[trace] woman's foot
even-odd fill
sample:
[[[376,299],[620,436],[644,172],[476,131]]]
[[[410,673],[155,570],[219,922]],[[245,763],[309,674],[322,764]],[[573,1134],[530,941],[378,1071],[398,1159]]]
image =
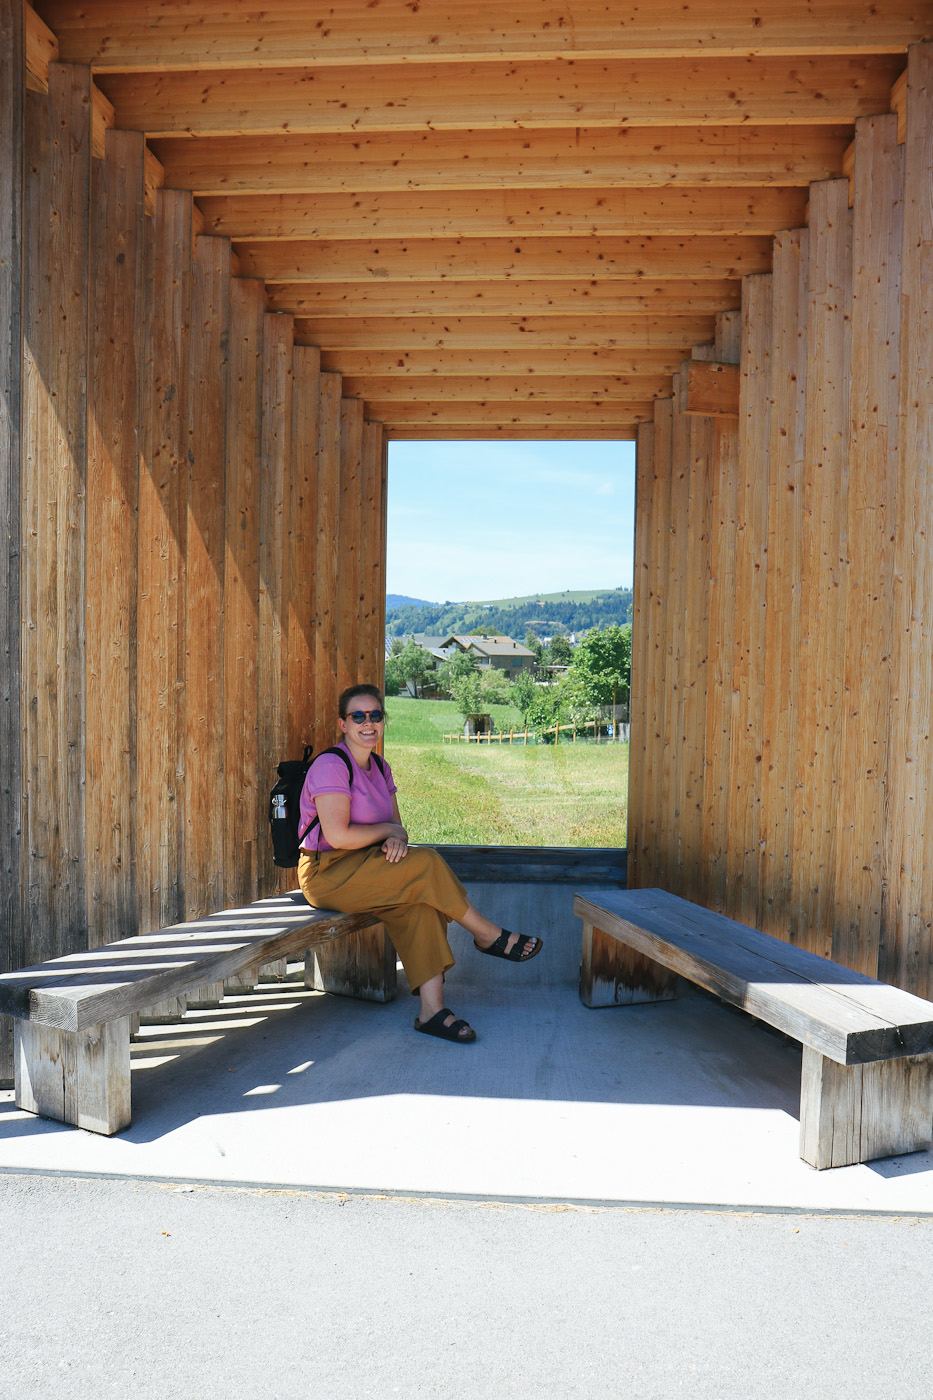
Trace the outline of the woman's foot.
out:
[[[492,938],[487,941],[478,937],[474,937],[474,945],[479,951],[515,962],[527,961],[538,953],[542,946],[542,940],[537,937],[523,937],[503,928]]]
[[[459,1019],[446,1007],[442,1007],[431,1016],[422,1008],[421,1016],[414,1023],[414,1027],[417,1031],[457,1043],[469,1043],[476,1040],[476,1034],[466,1021]]]

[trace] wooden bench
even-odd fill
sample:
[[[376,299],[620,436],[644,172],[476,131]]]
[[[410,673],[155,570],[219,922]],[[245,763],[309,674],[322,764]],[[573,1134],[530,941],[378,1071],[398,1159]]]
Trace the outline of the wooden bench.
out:
[[[677,996],[677,976],[686,978],[802,1043],[800,1156],[818,1170],[929,1148],[933,1137],[933,1004],[712,912],[660,889],[579,893],[573,907],[584,922],[580,996],[591,1007],[660,1001]]]
[[[15,1094],[17,1107],[103,1134],[114,1134],[131,1123],[130,1036],[138,1016],[155,1007],[170,1012],[187,993],[209,987],[218,1000],[226,979],[250,986],[261,968],[281,960],[305,958],[305,983],[318,989],[380,1001],[390,1000],[396,992],[396,960],[381,923],[372,917],[311,909],[299,892],[273,898],[0,975],[0,1012],[15,1017]]]

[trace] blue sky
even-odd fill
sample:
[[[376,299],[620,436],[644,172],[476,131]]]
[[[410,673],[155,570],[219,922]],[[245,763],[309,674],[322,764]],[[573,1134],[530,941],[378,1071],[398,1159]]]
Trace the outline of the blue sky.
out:
[[[596,441],[571,442],[391,442],[389,450],[387,591],[439,602],[488,599],[567,589],[605,589],[632,584],[633,562],[635,443]]]

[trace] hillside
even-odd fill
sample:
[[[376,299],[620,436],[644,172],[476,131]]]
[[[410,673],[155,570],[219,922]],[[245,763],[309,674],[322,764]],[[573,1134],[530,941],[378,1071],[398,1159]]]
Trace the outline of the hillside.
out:
[[[386,608],[386,631],[389,636],[405,636],[414,632],[431,634],[468,633],[481,627],[491,632],[523,640],[529,627],[540,635],[586,631],[594,626],[621,625],[631,620],[632,589],[613,589],[600,592],[578,590],[480,602],[468,602]]]

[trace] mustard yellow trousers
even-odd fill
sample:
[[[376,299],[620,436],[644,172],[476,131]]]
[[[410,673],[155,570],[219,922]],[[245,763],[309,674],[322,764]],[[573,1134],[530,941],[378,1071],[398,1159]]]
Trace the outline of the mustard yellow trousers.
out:
[[[411,847],[401,862],[388,862],[379,846],[359,850],[301,853],[298,870],[299,884],[310,906],[352,913],[375,913],[382,922],[402,962],[413,995],[422,984],[453,966],[455,961],[447,939],[447,923],[461,919],[469,903],[464,887],[437,851],[427,847]]]

